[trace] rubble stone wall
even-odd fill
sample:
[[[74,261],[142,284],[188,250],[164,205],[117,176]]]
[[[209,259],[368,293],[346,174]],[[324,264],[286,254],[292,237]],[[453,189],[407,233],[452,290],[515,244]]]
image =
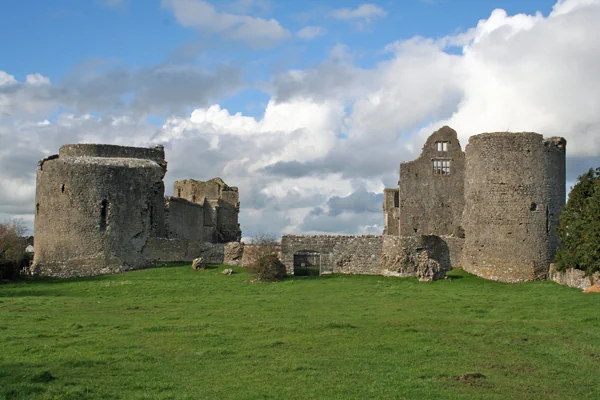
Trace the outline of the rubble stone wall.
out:
[[[558,242],[556,228],[559,214],[565,200],[565,141],[561,138],[544,139],[540,134],[523,132],[519,133],[500,132],[482,134],[471,137],[466,152],[465,207],[463,221],[465,240],[461,264],[465,270],[483,278],[507,282],[520,282],[538,279],[546,279]]]
[[[383,242],[381,236],[370,235],[356,236],[315,235],[311,236],[283,235],[281,242],[281,260],[286,267],[288,275],[294,275],[294,253],[301,251],[315,251],[321,254],[321,273],[354,274],[379,274],[381,254]]]
[[[173,239],[177,238],[182,239],[184,238],[204,240],[204,215],[205,211],[203,206],[193,203],[181,198],[165,196],[165,224],[166,236]]]

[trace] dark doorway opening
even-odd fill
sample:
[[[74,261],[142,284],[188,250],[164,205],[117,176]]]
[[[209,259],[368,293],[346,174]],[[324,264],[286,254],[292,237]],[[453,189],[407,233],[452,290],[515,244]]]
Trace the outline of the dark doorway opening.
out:
[[[303,251],[299,251],[294,254],[294,276],[319,276],[321,272],[321,255],[318,251],[304,250]]]

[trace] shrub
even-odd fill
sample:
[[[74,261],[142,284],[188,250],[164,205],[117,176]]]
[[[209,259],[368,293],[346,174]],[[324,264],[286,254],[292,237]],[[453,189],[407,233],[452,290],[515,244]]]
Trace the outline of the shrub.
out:
[[[254,262],[247,268],[252,272],[256,273],[258,281],[265,282],[273,282],[283,280],[286,276],[286,269],[284,264],[279,260],[278,255],[280,246],[278,241],[273,236],[261,234],[252,238],[249,245],[252,245]]]
[[[600,168],[591,169],[586,173],[578,177],[578,181],[569,194],[569,199],[560,216],[560,224],[558,231],[561,246],[556,255],[555,262],[558,270],[573,268],[583,270],[589,275],[600,270]]]
[[[0,279],[13,279],[19,274],[19,270],[23,267],[26,255],[25,253],[26,241],[20,236],[25,232],[25,228],[22,222],[16,220],[8,223],[0,223]]]

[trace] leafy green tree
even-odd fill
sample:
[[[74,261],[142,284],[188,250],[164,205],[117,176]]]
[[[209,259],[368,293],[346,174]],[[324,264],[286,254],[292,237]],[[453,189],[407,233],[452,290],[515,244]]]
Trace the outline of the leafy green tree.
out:
[[[17,276],[20,268],[22,267],[25,256],[25,251],[26,243],[22,236],[24,234],[25,230],[24,224],[20,220],[15,220],[7,223],[0,223],[0,279],[12,279]]]
[[[569,199],[560,216],[560,224],[558,231],[561,247],[556,253],[555,262],[559,270],[570,268],[584,270],[589,275],[600,270],[600,168],[591,169],[586,173],[578,177],[578,181],[569,194]]]

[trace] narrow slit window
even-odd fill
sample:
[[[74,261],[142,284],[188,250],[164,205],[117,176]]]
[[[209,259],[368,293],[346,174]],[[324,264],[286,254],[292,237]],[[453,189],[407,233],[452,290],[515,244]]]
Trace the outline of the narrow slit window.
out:
[[[100,207],[100,223],[99,225],[100,231],[106,231],[107,226],[108,212],[108,201],[106,200],[102,200]]]

